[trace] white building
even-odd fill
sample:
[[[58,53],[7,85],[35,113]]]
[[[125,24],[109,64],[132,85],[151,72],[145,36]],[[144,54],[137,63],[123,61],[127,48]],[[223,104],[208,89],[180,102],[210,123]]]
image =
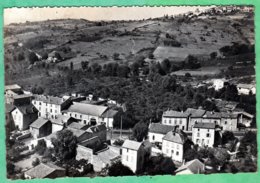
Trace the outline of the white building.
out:
[[[215,131],[216,125],[213,123],[197,123],[193,126],[192,135],[192,139],[193,143],[198,145],[200,146],[204,146],[213,147],[213,146],[215,142]]]
[[[29,125],[37,119],[38,115],[37,116],[38,111],[37,110],[32,104],[28,104],[28,105],[17,106],[13,109],[11,113],[16,129],[23,130],[29,129]]]
[[[36,107],[39,112],[38,115],[40,117],[48,118],[49,119],[53,119],[60,115],[62,110],[70,104],[70,102],[71,102],[69,97],[63,97],[63,98],[51,96],[37,95],[35,95],[33,101],[32,99],[32,104]]]
[[[174,128],[174,126],[159,124],[161,123],[151,123],[149,126],[149,130],[148,134],[149,142],[153,143],[157,142],[162,143],[163,138],[168,132],[173,130]]]
[[[189,116],[187,131],[192,131],[192,129],[195,123],[202,122],[202,119],[206,112],[206,111],[202,109],[198,109],[188,108],[185,112],[190,114]]]
[[[256,86],[252,84],[238,84],[237,86],[238,94],[241,95],[247,95],[251,94],[255,95],[256,93]]]
[[[94,125],[98,124],[105,123],[107,128],[108,127],[113,128],[113,125],[114,117],[117,113],[117,111],[111,110],[108,107],[99,105],[94,105],[85,103],[73,102],[73,104],[67,109],[61,112],[63,113],[63,114],[74,118],[79,120],[81,124],[87,124]]]
[[[213,79],[212,81],[214,89],[218,91],[218,90],[222,89],[225,85],[225,83],[228,81],[225,79]]]
[[[140,170],[142,170],[144,162],[144,159],[145,151],[143,143],[130,140],[125,140],[124,144],[122,146],[122,164],[129,167],[134,173]]]
[[[184,149],[184,145],[187,139],[187,137],[185,133],[182,131],[177,129],[167,133],[163,138],[162,145],[162,151],[163,155],[168,156],[166,157],[171,157],[173,161],[181,162],[183,161]]]
[[[176,111],[170,110],[168,110],[164,112],[162,116],[162,124],[167,125],[176,126],[180,126],[178,127],[182,130],[187,130],[188,120],[190,114],[189,113]]]

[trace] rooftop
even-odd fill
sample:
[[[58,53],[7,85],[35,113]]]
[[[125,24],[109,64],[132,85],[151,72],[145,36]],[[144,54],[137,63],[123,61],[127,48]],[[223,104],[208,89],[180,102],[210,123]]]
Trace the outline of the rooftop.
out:
[[[251,89],[255,87],[255,85],[253,84],[243,84],[241,83],[236,86],[239,88]]]
[[[26,174],[32,177],[33,178],[44,178],[51,174],[52,173],[56,170],[64,170],[64,171],[66,170],[53,164],[44,164],[42,163],[38,165],[25,172],[25,174]]]
[[[62,115],[57,115],[57,118],[52,119],[52,123],[59,124],[59,125],[63,125],[63,124],[68,122],[70,118],[71,120],[72,118],[73,117]]]
[[[46,124],[48,121],[49,123],[49,120],[44,118],[39,117],[38,119],[33,122],[30,126],[31,127],[35,128],[39,128]]]
[[[181,112],[172,110],[168,110],[163,113],[163,117],[176,117],[187,118],[189,115],[189,113],[185,112]]]
[[[70,128],[79,129],[83,129],[84,130],[88,128],[89,126],[90,125],[85,125],[77,122],[73,122],[69,125],[67,126]]]
[[[72,128],[70,127],[68,127],[68,130],[72,132],[74,136],[76,136],[78,138],[84,134],[89,132],[84,131],[86,130]]]
[[[11,85],[7,85],[5,86],[5,90],[18,90],[22,88],[18,85],[16,84],[15,84]]]
[[[62,104],[67,100],[69,99],[67,97],[66,99],[64,98],[56,97],[52,96],[38,95],[34,95],[34,100],[41,101],[45,103],[60,105]]]
[[[185,112],[190,114],[191,117],[201,117],[207,112],[205,110],[201,109],[187,108],[187,110]]]
[[[180,144],[184,144],[186,140],[186,135],[183,131],[179,130],[177,131],[169,131],[163,138],[163,140],[165,140],[173,142]]]
[[[149,127],[149,132],[157,133],[160,134],[164,134],[164,135],[170,131],[172,131],[174,128],[174,126],[159,124],[161,123],[151,123]]]
[[[25,115],[37,113],[39,111],[31,104],[25,104],[27,105],[15,106],[15,108],[16,108],[23,114]]]
[[[143,143],[135,141],[131,140],[127,140],[129,139],[125,140],[122,146],[124,148],[126,148],[138,151],[140,148],[142,144]]]
[[[86,131],[90,133],[95,133],[106,130],[106,128],[105,124],[99,124],[101,125],[93,126],[89,127]]]
[[[215,129],[216,126],[215,123],[195,123],[194,127],[192,128],[198,128],[211,129]]]
[[[109,107],[96,105],[82,103],[74,102],[73,103],[67,110],[64,111],[72,112],[76,112],[82,114],[96,116],[101,116],[108,108]]]
[[[205,113],[206,114],[202,116],[205,118],[221,118],[222,114],[221,116],[221,113],[218,112],[208,111]]]
[[[102,114],[102,117],[107,118],[113,118],[118,112],[118,111],[110,109],[106,111]]]
[[[191,172],[195,174],[200,173],[201,173],[201,170],[204,170],[204,164],[197,159],[192,160],[190,161],[178,168],[175,172],[179,172],[187,169],[191,171]]]

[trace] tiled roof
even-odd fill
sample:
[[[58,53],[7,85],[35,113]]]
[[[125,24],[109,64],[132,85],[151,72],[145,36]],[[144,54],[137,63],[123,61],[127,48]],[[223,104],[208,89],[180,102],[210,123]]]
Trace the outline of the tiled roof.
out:
[[[176,111],[170,110],[166,111],[163,113],[164,118],[165,117],[178,117],[185,118],[189,116],[189,113]]]
[[[31,176],[33,178],[44,178],[51,174],[52,173],[57,170],[61,170],[65,171],[66,170],[53,164],[44,164],[42,163],[32,168],[26,172],[24,173],[27,175]]]
[[[207,111],[203,117],[204,118],[217,118],[215,119],[220,118],[221,118],[221,113],[217,112]]]
[[[205,110],[201,109],[188,108],[185,112],[190,114],[190,117],[201,117],[207,112]]]
[[[125,140],[122,146],[124,148],[126,148],[138,151],[142,144],[143,143],[135,141],[131,140],[127,140],[129,139]]]
[[[159,124],[161,123],[151,123],[149,127],[149,132],[157,133],[160,134],[164,134],[164,135],[170,131],[172,131],[174,128],[174,126]]]
[[[79,129],[83,129],[83,130],[88,128],[89,126],[90,125],[85,125],[77,122],[73,122],[69,125],[67,126],[70,128]]]
[[[238,88],[251,89],[255,87],[255,85],[251,84],[243,84],[241,83],[237,85]]]
[[[31,127],[35,128],[39,128],[46,124],[48,121],[49,123],[49,120],[44,118],[39,117],[38,119],[33,122],[30,126]]]
[[[109,108],[105,106],[94,105],[82,103],[74,102],[73,103],[67,110],[64,111],[67,112],[74,112],[87,115],[98,116],[100,116]]]
[[[15,84],[11,85],[7,85],[5,86],[5,90],[14,90],[21,89],[21,87],[19,85]]]
[[[78,138],[84,134],[86,133],[90,133],[86,131],[85,130],[72,128],[68,127],[67,129],[73,133],[73,135],[77,137]]]
[[[19,95],[15,95],[13,98],[15,99],[28,98],[32,97],[34,95],[30,94],[23,94]]]
[[[102,125],[93,126],[89,127],[86,131],[91,133],[95,133],[106,130],[106,128],[105,124],[100,124]]]
[[[163,138],[163,140],[165,140],[181,144],[184,144],[186,140],[186,136],[187,137],[185,133],[180,130],[176,130],[178,131],[171,131],[166,134]]]
[[[57,115],[57,118],[55,118],[51,120],[52,122],[53,123],[61,125],[64,125],[62,124],[69,122],[67,121],[73,117],[62,115]]]
[[[99,152],[97,155],[101,161],[105,164],[111,164],[111,161],[114,159],[118,158],[120,155],[121,154],[117,153],[109,148],[107,150]]]
[[[232,113],[222,112],[221,115],[222,118],[238,118],[238,114],[236,113]]]
[[[15,106],[21,113],[25,115],[29,114],[33,114],[38,112],[38,110],[31,104],[26,104],[28,105]]]
[[[38,95],[34,95],[34,100],[41,101],[45,103],[52,104],[60,105],[62,104],[67,100],[69,99],[67,97],[66,99],[64,98],[56,97],[52,96]]]
[[[195,123],[194,127],[192,128],[198,128],[211,129],[215,129],[216,126],[215,123]]]
[[[180,167],[175,171],[176,173],[187,169],[191,171],[192,173],[197,174],[202,172],[200,171],[204,171],[204,164],[197,159],[193,159],[195,160],[192,160],[188,162],[184,165],[183,165]]]
[[[118,112],[118,111],[110,109],[106,111],[102,114],[102,117],[107,118],[113,118]]]

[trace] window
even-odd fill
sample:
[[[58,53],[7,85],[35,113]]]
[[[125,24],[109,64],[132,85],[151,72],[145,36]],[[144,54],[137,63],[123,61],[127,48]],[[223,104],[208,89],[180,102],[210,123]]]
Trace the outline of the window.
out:
[[[164,121],[165,125],[166,123],[166,118]]]
[[[155,136],[153,135],[152,139],[155,140]]]
[[[86,120],[84,120],[84,124],[86,124]]]
[[[198,130],[199,131],[200,131],[199,127]]]
[[[77,116],[77,114],[75,114],[75,119]]]
[[[174,150],[171,150],[171,153],[174,154]]]
[[[177,149],[179,149],[179,144],[177,144]]]
[[[169,120],[169,124],[171,124],[171,120]]]
[[[200,142],[200,140],[198,138],[196,141],[196,144],[199,144]]]
[[[39,105],[41,105],[41,102],[39,102]]]
[[[227,124],[227,121],[225,121],[225,124]]]
[[[36,101],[34,101],[35,106],[36,105]]]
[[[52,109],[50,109],[50,112],[52,112]]]
[[[176,153],[177,157],[179,154],[179,152],[177,150]]]
[[[126,155],[126,161],[128,161],[128,155]]]
[[[175,126],[177,123],[177,119],[174,120]]]
[[[200,137],[200,133],[197,133],[197,137]]]
[[[210,137],[210,134],[208,133],[207,132],[206,137]]]
[[[71,112],[70,114],[70,118],[72,116]]]
[[[182,124],[182,120],[181,118],[179,123]]]
[[[182,126],[182,130],[184,130],[184,126]]]
[[[81,120],[82,119],[82,115],[80,115]]]
[[[129,150],[130,149],[127,149],[127,153]]]

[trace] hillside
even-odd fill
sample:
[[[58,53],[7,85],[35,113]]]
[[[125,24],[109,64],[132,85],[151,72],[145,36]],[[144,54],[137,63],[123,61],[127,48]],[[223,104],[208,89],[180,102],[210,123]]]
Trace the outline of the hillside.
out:
[[[6,82],[10,83],[18,81],[22,83],[31,79],[32,83],[36,83],[46,74],[44,70],[35,72],[26,70],[30,64],[27,58],[28,52],[34,52],[41,58],[45,54],[49,55],[54,51],[59,52],[62,58],[61,62],[54,64],[60,67],[70,67],[71,61],[73,64],[73,69],[81,69],[81,65],[82,61],[87,61],[90,65],[97,63],[103,66],[104,64],[116,62],[119,64],[124,64],[129,65],[141,57],[149,61],[161,61],[165,59],[178,63],[182,62],[190,55],[196,56],[203,66],[208,63],[212,66],[219,64],[216,60],[212,61],[211,53],[216,52],[216,59],[227,59],[221,62],[220,68],[234,64],[228,60],[229,56],[225,56],[218,50],[226,46],[231,46],[235,44],[243,45],[254,46],[254,19],[252,13],[244,12],[238,12],[229,14],[214,14],[210,13],[206,14],[189,14],[172,17],[165,16],[160,18],[136,21],[127,21],[93,22],[82,19],[76,20],[72,19],[60,20],[49,20],[41,22],[29,22],[18,24],[12,24],[5,27],[5,36],[4,40],[5,48]],[[54,77],[60,73],[53,67],[48,74]],[[254,59],[254,54],[248,54],[250,55],[241,61]]]

